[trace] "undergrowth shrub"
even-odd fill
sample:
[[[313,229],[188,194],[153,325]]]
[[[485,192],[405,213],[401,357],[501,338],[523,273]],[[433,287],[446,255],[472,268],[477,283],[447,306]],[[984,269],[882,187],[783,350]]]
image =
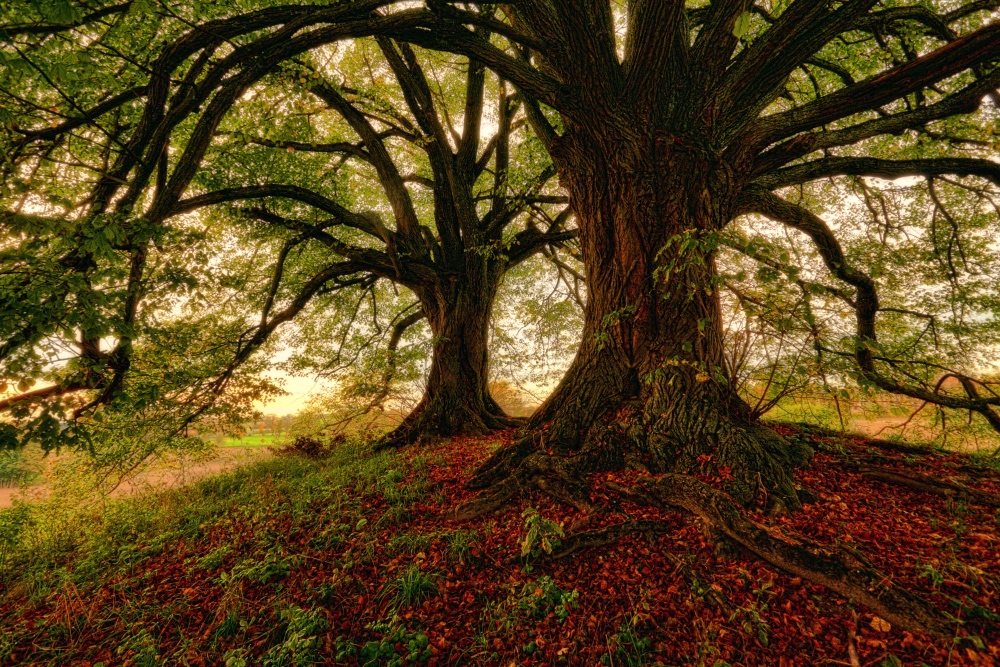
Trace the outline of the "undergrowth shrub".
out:
[[[281,611],[279,616],[284,626],[283,636],[280,642],[271,647],[260,663],[264,667],[302,667],[317,663],[320,659],[321,639],[319,635],[328,628],[328,623],[315,609],[305,610],[296,606],[289,606]]]
[[[526,532],[520,541],[521,549],[521,557],[527,561],[536,559],[543,554],[549,555],[561,545],[561,538],[565,536],[562,526],[555,521],[547,518],[540,514],[537,509],[529,507],[522,512]],[[530,566],[526,569],[530,571]]]
[[[568,618],[572,610],[579,609],[579,594],[578,590],[568,591],[561,589],[550,576],[541,576],[536,581],[526,583],[521,592],[517,605],[519,610],[536,619],[542,619],[552,612],[561,624]]]
[[[291,444],[280,448],[276,450],[280,455],[297,456],[301,456],[310,459],[321,459],[330,456],[336,447],[343,445],[346,441],[346,436],[339,435],[334,437],[326,444],[317,439],[306,436],[300,436]]]
[[[385,594],[391,596],[393,602],[393,606],[397,608],[409,606],[414,606],[438,593],[438,588],[436,582],[438,575],[434,572],[421,570],[417,564],[411,564],[398,576],[386,585]]]
[[[361,667],[400,667],[404,665],[425,664],[431,656],[432,652],[427,635],[419,630],[411,630],[401,623],[398,617],[394,615],[388,619],[377,621],[368,625],[366,629],[380,636],[363,644],[356,644],[339,635],[335,642],[337,663],[341,664],[351,658],[356,658]]]

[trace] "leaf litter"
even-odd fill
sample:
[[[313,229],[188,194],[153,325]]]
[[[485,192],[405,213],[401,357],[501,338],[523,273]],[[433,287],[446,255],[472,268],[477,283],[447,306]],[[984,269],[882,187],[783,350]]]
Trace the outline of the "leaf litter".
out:
[[[759,507],[749,509],[750,517],[776,538],[841,546],[953,617],[954,636],[942,639],[902,630],[839,595],[712,543],[691,516],[642,504],[615,490],[635,483],[638,473],[605,473],[591,478],[591,501],[601,509],[587,516],[540,496],[525,498],[520,505],[474,521],[455,521],[454,508],[475,495],[461,485],[475,466],[514,434],[452,440],[402,451],[373,477],[313,494],[305,502],[275,487],[266,507],[252,513],[238,506],[130,566],[109,566],[103,574],[40,594],[14,576],[0,587],[0,657],[9,665],[281,665],[702,665],[706,666],[905,665],[995,665],[1000,659],[1000,514],[993,508],[889,484],[857,471],[859,460],[893,470],[956,480],[986,493],[1000,492],[998,475],[959,454],[912,453],[879,447],[860,437],[819,434],[780,424],[783,435],[810,439],[819,451],[797,479],[817,497],[799,512],[769,516]],[[659,529],[633,532],[612,543],[559,557],[560,546],[574,535],[627,522],[657,523]],[[74,554],[64,567],[72,575],[84,555]],[[702,479],[719,487],[723,478]]]

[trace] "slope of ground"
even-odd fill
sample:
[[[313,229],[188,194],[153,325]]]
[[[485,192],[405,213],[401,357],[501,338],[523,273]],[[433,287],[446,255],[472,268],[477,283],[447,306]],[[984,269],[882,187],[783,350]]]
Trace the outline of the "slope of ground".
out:
[[[460,483],[504,438],[460,439],[403,453],[372,456],[344,448],[324,460],[280,457],[159,495],[120,500],[73,532],[48,526],[25,507],[0,512],[0,662],[13,665],[226,665],[230,667],[314,665],[746,665],[993,665],[1000,661],[1000,514],[986,503],[1000,488],[1000,475],[969,458],[873,446],[866,441],[783,427],[788,437],[808,437],[820,451],[799,477],[818,497],[801,512],[774,517],[752,514],[771,534],[843,546],[953,616],[953,637],[935,638],[898,629],[852,601],[741,555],[718,555],[696,521],[683,513],[642,507],[617,494],[623,475],[594,479],[593,500],[605,510],[587,518],[540,497],[487,519],[461,523],[451,518],[455,507],[472,496]],[[553,560],[575,533],[629,520],[662,520],[656,533],[633,532],[618,541]],[[972,497],[937,487],[911,488],[885,482],[887,469],[911,480],[926,474],[971,491]]]

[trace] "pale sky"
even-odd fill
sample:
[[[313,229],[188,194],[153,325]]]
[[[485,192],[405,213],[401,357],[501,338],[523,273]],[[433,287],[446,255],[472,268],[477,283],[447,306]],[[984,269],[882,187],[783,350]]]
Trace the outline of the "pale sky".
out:
[[[265,414],[274,414],[280,416],[296,413],[305,407],[313,397],[320,395],[331,389],[330,384],[323,380],[318,380],[312,377],[291,376],[281,372],[276,371],[268,374],[272,378],[280,379],[284,381],[283,387],[287,394],[278,397],[266,403],[258,403],[257,407]]]

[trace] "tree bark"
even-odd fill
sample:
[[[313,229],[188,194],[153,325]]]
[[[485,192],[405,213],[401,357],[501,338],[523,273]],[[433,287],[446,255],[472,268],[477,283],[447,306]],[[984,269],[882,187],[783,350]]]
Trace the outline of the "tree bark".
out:
[[[655,472],[702,472],[728,481],[727,489],[738,502],[749,503],[763,491],[769,502],[793,508],[800,505],[789,471],[808,460],[808,449],[791,445],[750,418],[750,410],[730,384],[725,364],[713,236],[734,214],[735,175],[696,137],[647,132],[641,120],[611,119],[597,133],[571,128],[552,149],[576,214],[589,289],[582,344],[563,381],[530,421],[537,437],[496,453],[478,471],[471,484],[479,489],[496,485],[513,476],[543,482],[565,499],[575,495],[573,489],[586,472],[633,467]],[[541,462],[538,457],[560,457],[564,460]]]
[[[491,269],[485,258],[469,257],[464,275],[449,276],[417,292],[432,332],[433,345],[431,366],[424,394],[420,402],[396,429],[387,436],[385,444],[393,446],[409,444],[427,437],[446,437],[462,435],[485,435],[495,430],[515,425],[519,421],[508,416],[492,397],[488,388],[489,370],[488,342],[492,307],[502,273]]]

